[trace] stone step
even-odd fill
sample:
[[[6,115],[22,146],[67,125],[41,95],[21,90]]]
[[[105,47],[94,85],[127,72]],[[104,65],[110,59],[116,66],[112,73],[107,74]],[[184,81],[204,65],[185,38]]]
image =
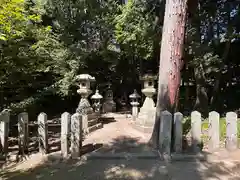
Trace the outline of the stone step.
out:
[[[92,126],[88,127],[88,132],[90,133],[98,129],[103,128],[103,124],[102,123],[98,123]]]
[[[94,119],[88,120],[88,127],[94,126],[95,125],[99,123],[98,118]]]

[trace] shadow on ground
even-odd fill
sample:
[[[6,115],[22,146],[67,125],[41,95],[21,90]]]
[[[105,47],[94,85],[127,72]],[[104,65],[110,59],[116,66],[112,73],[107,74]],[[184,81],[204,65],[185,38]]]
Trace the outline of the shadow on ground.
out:
[[[235,164],[213,161],[209,159],[210,154],[204,153],[201,159],[197,156],[187,160],[181,159],[183,160],[173,161],[168,163],[160,160],[158,157],[138,158],[110,157],[112,158],[89,158],[84,155],[78,160],[69,159],[67,160],[62,159],[59,151],[45,156],[37,154],[28,160],[3,169],[0,173],[0,177],[3,179],[14,180],[36,179],[45,180],[62,180],[69,179],[73,180],[77,179],[100,180],[114,180],[118,179],[125,180],[151,180],[149,179],[157,180],[161,179],[166,180],[172,179],[180,180],[191,179],[198,180],[223,179],[236,180],[240,179],[240,173],[240,163],[235,163]],[[118,153],[121,152],[144,152],[150,149],[146,149],[147,145],[145,143],[141,143],[138,139],[124,136],[122,136],[113,140],[113,142],[107,146],[103,144],[91,145],[84,145],[82,153],[87,154],[91,151],[96,151],[101,152],[106,155],[107,153],[112,152]]]

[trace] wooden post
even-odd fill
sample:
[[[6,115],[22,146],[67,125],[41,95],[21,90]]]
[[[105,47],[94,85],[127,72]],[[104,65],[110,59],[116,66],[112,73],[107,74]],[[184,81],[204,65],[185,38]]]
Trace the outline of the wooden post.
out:
[[[71,119],[71,115],[67,112],[66,112],[61,115],[61,152],[63,157],[67,157],[69,153],[70,143],[70,131]]]
[[[236,150],[238,148],[237,135],[237,114],[233,112],[228,112],[226,115],[226,148],[229,150]]]
[[[4,158],[6,158],[8,153],[8,143],[9,129],[10,113],[8,109],[3,110],[0,114],[0,155],[2,154]]]
[[[182,130],[183,132],[182,127],[183,114],[179,112],[178,112],[174,114],[174,133],[175,131],[174,135],[175,133],[174,144],[174,149],[176,153],[181,153],[182,151],[182,135],[183,137]]]
[[[39,114],[38,119],[38,129],[39,147],[39,151],[46,154],[49,152],[48,137],[48,129],[47,118],[47,114],[42,112],[42,113]]]
[[[218,113],[214,111],[213,111],[209,113],[209,124],[208,135],[209,139],[208,148],[210,151],[213,151],[219,148],[220,140],[219,127],[220,129],[219,122],[220,117],[219,113]]]
[[[164,155],[164,154],[169,155],[170,155],[171,149],[171,138],[172,122],[172,115],[171,113],[167,111],[163,111],[161,114],[161,121],[159,137],[160,152]]]
[[[28,152],[28,140],[29,136],[28,131],[28,113],[24,112],[18,115],[18,126],[19,142],[19,153],[24,154]]]
[[[197,111],[195,111],[191,113],[191,129],[192,147],[194,152],[196,153],[201,151],[201,123],[202,125],[201,118],[201,114]]]
[[[81,155],[82,139],[82,117],[79,113],[75,113],[75,114],[71,116],[71,146],[70,150],[71,152],[71,156],[72,158],[76,158],[80,156]]]

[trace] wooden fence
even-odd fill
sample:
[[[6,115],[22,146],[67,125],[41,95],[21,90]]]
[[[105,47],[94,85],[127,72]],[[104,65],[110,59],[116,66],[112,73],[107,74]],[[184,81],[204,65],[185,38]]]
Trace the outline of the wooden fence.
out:
[[[76,113],[71,116],[67,111],[61,115],[61,135],[60,139],[61,143],[61,153],[65,158],[70,153],[72,157],[79,157],[82,144],[82,138],[83,140],[82,131],[82,116]],[[28,152],[29,140],[29,124],[28,113],[24,112],[18,115],[18,141],[19,153],[24,154]],[[38,136],[38,140],[39,152],[45,153],[49,153],[48,132],[48,127],[49,125],[47,121],[47,113],[40,113],[37,119]],[[7,111],[0,113],[0,157],[1,155],[6,159],[8,152],[8,144],[10,113]]]

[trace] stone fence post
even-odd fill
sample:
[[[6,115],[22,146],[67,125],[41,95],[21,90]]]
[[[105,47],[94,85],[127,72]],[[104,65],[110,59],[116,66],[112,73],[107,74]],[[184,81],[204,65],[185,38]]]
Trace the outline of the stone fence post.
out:
[[[193,150],[195,153],[200,152],[201,148],[201,125],[202,127],[201,114],[197,111],[193,111],[191,114],[191,130],[192,146]]]
[[[233,112],[228,112],[226,115],[226,148],[229,150],[236,150],[238,148],[237,143],[238,145],[237,138],[237,114]]]
[[[70,131],[71,115],[67,112],[66,112],[61,115],[61,153],[63,157],[67,157],[69,153],[70,143]]]
[[[39,142],[39,151],[46,154],[49,152],[48,137],[48,127],[47,118],[47,114],[42,112],[42,113],[39,114],[38,119],[38,134],[39,138],[38,136]]]
[[[179,112],[178,112],[174,114],[174,136],[175,134],[174,143],[174,151],[177,153],[181,153],[182,151],[182,139],[183,133],[182,135],[183,131],[182,129],[183,114]]]
[[[0,114],[0,155],[2,154],[4,158],[6,158],[8,153],[8,143],[9,129],[10,113],[8,109],[3,110]]]
[[[159,138],[160,152],[164,155],[170,155],[171,149],[171,138],[172,132],[171,134],[172,128],[172,115],[171,113],[167,111],[163,111],[162,113],[161,111],[161,120],[160,129]]]
[[[18,139],[19,143],[19,152],[23,154],[27,153],[28,151],[28,140],[29,136],[28,131],[28,113],[24,112],[18,115],[18,127],[19,141]]]
[[[75,113],[75,114],[71,116],[71,147],[70,149],[71,153],[71,157],[73,158],[77,158],[81,155],[82,139],[82,131],[83,133],[82,124],[82,117],[79,113]]]
[[[220,142],[219,124],[220,114],[214,111],[213,111],[209,113],[209,122],[208,135],[209,139],[208,148],[210,151],[213,151],[219,148]]]

